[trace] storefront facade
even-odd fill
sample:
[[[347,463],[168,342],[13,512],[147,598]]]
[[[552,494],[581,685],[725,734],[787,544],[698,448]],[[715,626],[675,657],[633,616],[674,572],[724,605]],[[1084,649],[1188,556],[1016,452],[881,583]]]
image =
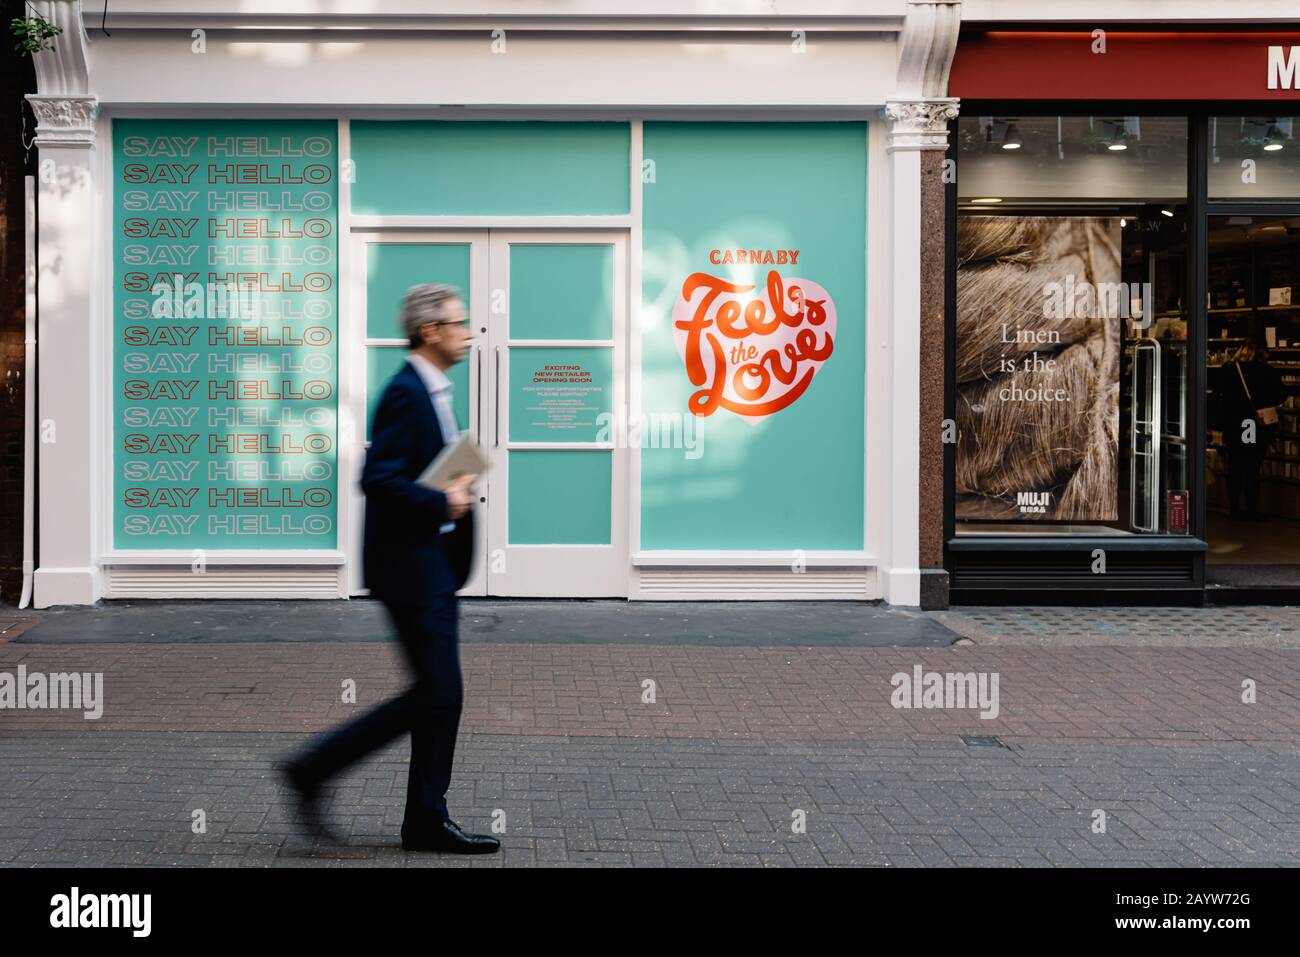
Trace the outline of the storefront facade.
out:
[[[954,427],[945,446],[944,558],[954,603],[1184,603],[1294,600],[1300,592],[1300,294],[1300,36],[1293,23],[1005,23],[964,19],[948,92],[961,100],[961,116],[951,125],[946,310],[945,414]]]
[[[64,31],[54,52],[36,54],[39,164],[37,443],[34,602],[37,607],[139,597],[345,598],[359,595],[363,500],[357,484],[375,400],[406,354],[398,323],[401,294],[416,282],[449,282],[464,290],[476,341],[453,376],[458,424],[476,435],[491,465],[480,491],[477,561],[466,595],[652,599],[868,598],[915,606],[944,581],[938,553],[921,556],[922,275],[942,275],[942,244],[923,244],[924,171],[939,167],[954,106],[943,94],[961,5],[945,2],[805,5],[690,5],[651,14],[634,4],[577,4],[559,19],[541,2],[486,12],[479,4],[341,4],[326,18],[290,3],[282,14],[232,14],[198,3],[102,3],[36,3]]]

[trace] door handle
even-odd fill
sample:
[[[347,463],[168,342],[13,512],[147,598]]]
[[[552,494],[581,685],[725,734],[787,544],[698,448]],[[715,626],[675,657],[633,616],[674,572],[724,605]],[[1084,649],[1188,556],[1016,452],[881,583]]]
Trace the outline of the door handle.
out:
[[[499,447],[500,429],[500,346],[495,346],[495,372],[494,379],[495,391],[494,414],[494,447]]]
[[[1162,378],[1160,341],[1153,338],[1143,338],[1134,341],[1131,371],[1130,441],[1130,523],[1135,531],[1155,532],[1159,530],[1162,431]],[[1139,451],[1140,438],[1144,433],[1148,443]],[[1145,480],[1144,496],[1139,494],[1139,484]],[[1145,503],[1145,514],[1139,517],[1139,508]],[[1148,354],[1149,360],[1144,362],[1143,356]]]
[[[476,442],[477,446],[482,446],[481,435],[483,427],[481,401],[482,403],[482,346],[475,346],[476,360],[476,379],[477,383],[476,400]]]

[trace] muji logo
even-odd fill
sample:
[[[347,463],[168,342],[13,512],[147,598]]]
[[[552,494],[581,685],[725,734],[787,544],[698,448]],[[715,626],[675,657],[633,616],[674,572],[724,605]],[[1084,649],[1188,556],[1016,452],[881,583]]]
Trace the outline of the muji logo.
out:
[[[797,278],[783,279],[776,270],[768,271],[764,288],[755,294],[756,284],[737,284],[699,271],[688,276],[673,310],[674,339],[692,385],[698,387],[687,402],[690,413],[708,417],[720,407],[741,416],[751,424],[792,404],[807,390],[817,372],[833,352],[836,327],[836,309],[827,291],[817,283]]]
[[[1268,77],[1267,88],[1271,90],[1280,89],[1300,89],[1300,45],[1287,48],[1280,46],[1269,46],[1268,51]]]
[[[1051,492],[1016,492],[1016,503],[1021,514],[1045,514],[1051,503]]]

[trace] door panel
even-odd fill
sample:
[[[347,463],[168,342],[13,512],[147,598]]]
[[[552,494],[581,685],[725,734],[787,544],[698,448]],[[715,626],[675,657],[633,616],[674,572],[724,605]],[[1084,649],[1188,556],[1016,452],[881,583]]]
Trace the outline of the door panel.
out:
[[[475,338],[466,361],[450,369],[458,425],[474,433],[489,462],[488,475],[478,483],[476,565],[462,595],[589,597],[627,595],[627,451],[608,441],[611,420],[626,402],[626,236],[618,233],[465,232],[365,233],[354,240],[353,340],[365,343],[352,365],[366,386],[351,397],[350,408],[365,423],[360,440],[366,442],[375,406],[384,386],[408,353],[400,324],[401,300],[409,286],[424,282],[449,282],[465,292]],[[353,592],[360,593],[361,507],[352,509]]]
[[[493,232],[491,255],[492,288],[506,290],[504,315],[494,315],[491,330],[494,418],[489,478],[489,594],[567,597],[627,596],[626,452],[609,441],[611,419],[625,402],[626,242],[621,234],[550,234]]]
[[[1290,215],[1212,215],[1207,217],[1207,462],[1206,471],[1207,531],[1206,584],[1221,587],[1300,587],[1300,213]]]
[[[508,508],[508,545],[610,545],[612,537],[611,506],[612,452],[604,450],[571,450],[557,451],[535,449],[510,452],[508,457],[513,486]]]
[[[478,399],[482,383],[482,330],[486,330],[488,235],[481,232],[362,233],[355,237],[352,251],[354,316],[350,324],[356,340],[363,342],[359,371],[365,388],[357,391],[351,404],[355,421],[364,422],[356,438],[368,449],[373,413],[385,386],[407,359],[407,340],[401,328],[401,304],[406,291],[413,285],[436,282],[454,285],[462,291],[477,336],[467,359],[446,372],[454,385],[453,405],[459,429],[478,432],[482,403]],[[358,506],[352,509],[352,593],[363,593],[360,577],[361,539],[364,517],[364,497],[359,490],[359,471],[350,485]],[[481,515],[476,530],[478,559],[461,595],[484,595],[486,583],[481,556],[486,544],[486,528]],[[358,471],[365,455],[357,454]]]

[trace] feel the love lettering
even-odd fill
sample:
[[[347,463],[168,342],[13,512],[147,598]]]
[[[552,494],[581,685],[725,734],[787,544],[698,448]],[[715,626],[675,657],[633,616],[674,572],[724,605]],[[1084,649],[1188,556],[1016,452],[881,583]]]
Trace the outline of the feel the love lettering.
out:
[[[833,352],[836,327],[836,309],[827,291],[817,283],[798,278],[783,279],[776,270],[770,270],[763,289],[755,294],[756,284],[738,284],[701,272],[690,274],[673,309],[674,340],[692,385],[698,387],[687,403],[694,415],[709,416],[721,407],[742,416],[751,424],[794,403],[808,388],[820,368]]]

